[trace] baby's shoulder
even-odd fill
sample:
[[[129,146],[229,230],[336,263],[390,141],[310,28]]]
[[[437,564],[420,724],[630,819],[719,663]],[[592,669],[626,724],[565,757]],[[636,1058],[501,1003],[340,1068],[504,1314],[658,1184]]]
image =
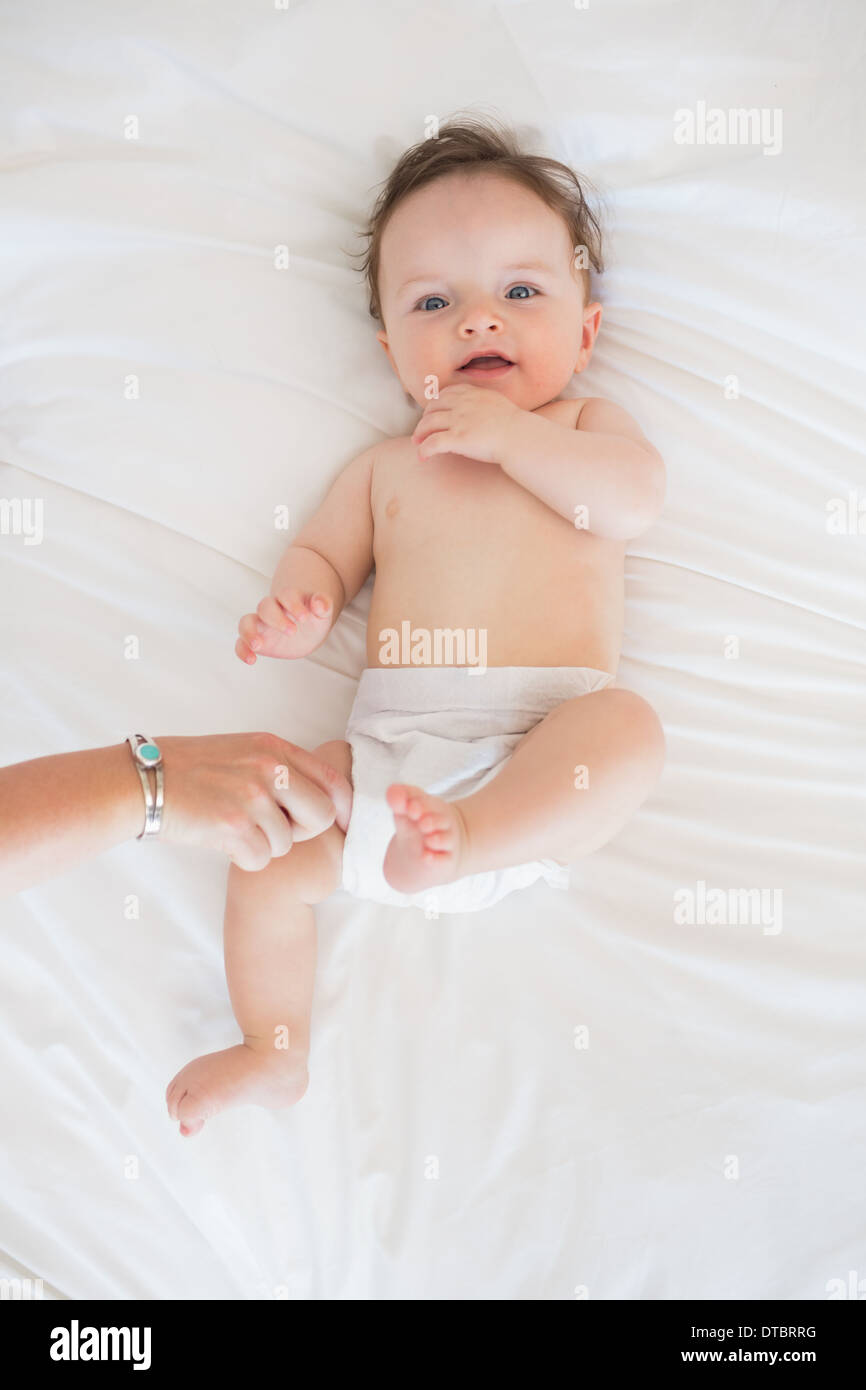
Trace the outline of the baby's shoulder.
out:
[[[416,450],[410,434],[384,438],[377,442],[373,461],[374,477],[377,470],[381,473],[387,471],[389,467],[398,466],[405,461],[407,452]]]
[[[550,400],[546,406],[538,406],[537,410],[532,411],[533,416],[544,416],[546,420],[553,420],[557,425],[561,425],[568,430],[577,430],[582,414],[588,406],[598,406],[598,404],[608,404],[599,396],[575,396],[566,400]]]
[[[558,399],[537,408],[533,413],[552,420],[563,427],[572,428],[577,428],[581,413],[591,398],[572,398],[568,399]]]

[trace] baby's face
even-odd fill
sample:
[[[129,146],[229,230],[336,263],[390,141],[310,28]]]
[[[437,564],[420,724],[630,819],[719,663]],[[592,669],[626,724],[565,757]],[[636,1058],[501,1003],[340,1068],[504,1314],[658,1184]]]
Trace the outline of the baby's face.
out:
[[[384,231],[381,244],[379,286],[385,328],[377,334],[405,390],[423,410],[427,377],[436,376],[440,391],[450,384],[469,383],[498,391],[529,411],[558,398],[573,376],[588,363],[601,318],[600,304],[583,305],[583,284],[565,222],[529,190],[493,172],[467,174],[450,173],[407,197],[394,212]],[[475,349],[480,353],[493,349],[516,364],[507,371],[490,377],[461,371],[460,366]]]

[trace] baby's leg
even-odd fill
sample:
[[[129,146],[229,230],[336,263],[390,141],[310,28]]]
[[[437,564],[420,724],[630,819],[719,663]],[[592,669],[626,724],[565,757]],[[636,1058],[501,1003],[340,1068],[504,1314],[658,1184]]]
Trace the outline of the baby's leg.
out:
[[[520,741],[499,774],[474,794],[450,802],[401,783],[390,786],[385,796],[395,815],[395,833],[387,849],[383,869],[386,881],[399,891],[414,892],[473,874],[549,857],[566,864],[604,845],[627,822],[658,780],[664,762],[664,735],[653,707],[632,691],[610,687],[563,702],[540,722]]]
[[[168,1086],[166,1096],[170,1117],[180,1122],[181,1135],[192,1136],[200,1130],[206,1120],[230,1105],[257,1104],[273,1108],[294,1105],[306,1092],[311,1010],[316,958],[316,933],[313,906],[334,892],[340,882],[344,833],[335,823],[319,836],[293,845],[288,854],[271,860],[266,868],[252,873],[230,866],[224,926],[224,945],[227,979],[233,1011],[244,1036],[241,1044],[197,1058],[182,1069]],[[349,778],[352,757],[348,743],[338,740],[318,747],[314,752]]]

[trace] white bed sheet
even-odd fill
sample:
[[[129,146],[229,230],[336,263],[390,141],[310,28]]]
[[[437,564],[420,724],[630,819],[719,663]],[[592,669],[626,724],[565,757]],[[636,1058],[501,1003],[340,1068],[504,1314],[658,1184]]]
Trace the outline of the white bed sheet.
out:
[[[47,1298],[818,1299],[864,1264],[864,610],[864,532],[828,533],[829,499],[866,503],[863,461],[863,113],[853,69],[863,56],[864,14],[856,4],[670,3],[311,3],[257,10],[237,0],[201,7],[157,0],[132,10],[103,3],[4,7],[0,427],[0,496],[43,499],[44,542],[2,535],[3,705],[0,763],[120,740],[133,728],[168,734],[269,728],[308,746],[342,734],[362,664],[369,583],[313,660],[242,667],[232,652],[237,617],[258,601],[284,543],[271,518],[283,501],[299,526],[352,455],[415,420],[377,344],[349,251],[379,181],[432,114],[493,109],[596,182],[608,227],[602,334],[579,393],[605,395],[629,408],[666,455],[670,484],[663,518],[630,548],[621,682],[651,700],[665,724],[669,757],[659,789],[615,841],[575,868],[568,895],[538,886],[480,915],[434,921],[337,896],[322,906],[310,1092],[293,1113],[228,1112],[187,1143],[165,1115],[163,1088],[182,1063],[235,1038],[220,954],[226,864],[218,856],[131,843],[3,904],[1,1271],[41,1277]],[[675,144],[673,112],[697,104],[782,109],[783,150]],[[782,925],[680,926],[673,920],[676,893],[707,888],[781,890]],[[123,638],[140,637],[141,659],[123,660]],[[140,896],[140,921],[123,917],[129,893]],[[273,247],[285,244],[291,268],[274,270]]]

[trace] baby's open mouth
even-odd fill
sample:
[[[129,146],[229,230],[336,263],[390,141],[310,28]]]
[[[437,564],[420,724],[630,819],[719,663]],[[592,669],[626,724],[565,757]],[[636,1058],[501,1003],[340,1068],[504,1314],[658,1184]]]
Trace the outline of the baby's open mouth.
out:
[[[503,367],[513,365],[510,360],[500,356],[479,356],[471,359],[458,369],[465,370],[469,369],[486,371],[490,370],[499,369]]]

